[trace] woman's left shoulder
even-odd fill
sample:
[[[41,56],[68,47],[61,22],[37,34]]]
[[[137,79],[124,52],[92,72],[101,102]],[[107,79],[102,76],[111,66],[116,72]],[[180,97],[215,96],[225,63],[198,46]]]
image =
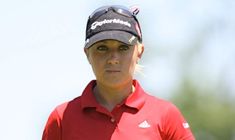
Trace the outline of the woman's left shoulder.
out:
[[[164,109],[168,110],[171,109],[169,110],[173,109],[173,110],[178,108],[172,103],[172,102],[165,99],[154,96],[150,94],[146,93],[146,104],[153,106],[151,107],[161,108],[162,110]]]

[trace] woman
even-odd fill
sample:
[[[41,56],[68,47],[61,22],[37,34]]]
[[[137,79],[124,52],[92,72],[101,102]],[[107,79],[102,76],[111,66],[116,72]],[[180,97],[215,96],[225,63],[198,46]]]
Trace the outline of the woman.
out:
[[[194,140],[188,124],[177,108],[172,104],[166,101],[159,99],[148,94],[143,90],[137,80],[132,78],[138,62],[144,51],[144,47],[142,43],[142,36],[140,26],[136,17],[139,10],[135,8],[131,10],[121,6],[105,6],[94,11],[89,17],[86,30],[86,43],[84,49],[86,55],[96,77],[96,80],[91,81],[84,90],[82,95],[70,101],[58,106],[51,114],[45,127],[42,139],[45,140],[129,140]]]

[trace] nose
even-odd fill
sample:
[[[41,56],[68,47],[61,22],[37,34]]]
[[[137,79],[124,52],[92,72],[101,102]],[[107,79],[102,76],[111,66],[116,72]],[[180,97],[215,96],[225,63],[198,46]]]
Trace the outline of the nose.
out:
[[[119,64],[119,60],[115,59],[109,59],[108,62],[108,64],[113,64],[111,65],[118,64]]]
[[[119,57],[117,53],[118,52],[112,52],[111,51],[110,56],[107,62],[109,64],[113,64],[111,65],[115,64],[119,64]]]

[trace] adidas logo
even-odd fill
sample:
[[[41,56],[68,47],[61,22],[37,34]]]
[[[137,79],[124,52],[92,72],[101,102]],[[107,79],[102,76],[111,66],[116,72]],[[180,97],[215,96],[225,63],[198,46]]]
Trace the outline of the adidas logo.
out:
[[[140,128],[148,128],[152,126],[145,120],[146,121],[144,121],[138,125]]]

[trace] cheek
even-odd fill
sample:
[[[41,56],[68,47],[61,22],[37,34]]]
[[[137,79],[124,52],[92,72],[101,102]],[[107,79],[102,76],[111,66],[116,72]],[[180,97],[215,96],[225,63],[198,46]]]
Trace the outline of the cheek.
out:
[[[93,70],[97,70],[99,67],[98,68],[99,64],[99,61],[98,61],[94,59],[90,59],[90,63],[93,69]]]
[[[104,67],[104,63],[102,59],[100,58],[95,57],[91,57],[90,59],[90,63],[92,67],[93,71],[96,75],[100,74],[103,67]]]
[[[96,63],[92,64],[91,65],[93,71],[93,73],[97,79],[98,76],[99,78],[101,74],[100,66]]]

